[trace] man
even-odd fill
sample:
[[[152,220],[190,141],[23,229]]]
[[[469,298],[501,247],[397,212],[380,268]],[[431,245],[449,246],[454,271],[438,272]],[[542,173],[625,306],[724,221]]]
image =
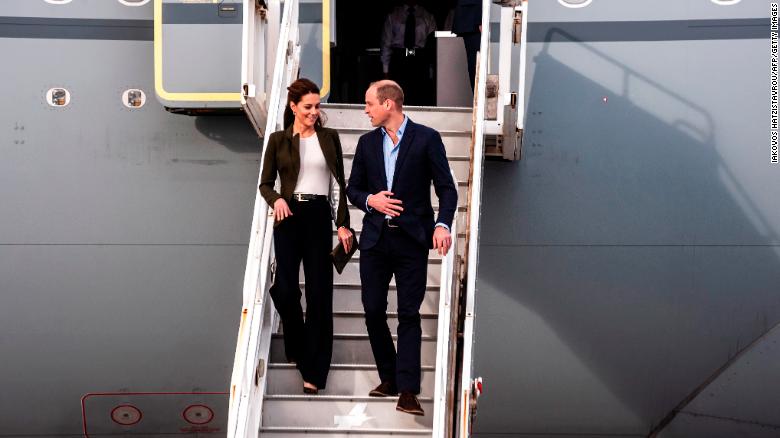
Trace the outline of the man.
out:
[[[482,8],[482,0],[458,0],[454,14],[452,32],[463,38],[463,40],[466,52],[468,69],[472,91],[474,90],[476,70],[476,55],[480,48],[481,36]]]
[[[432,72],[433,60],[432,46],[429,42],[436,29],[435,17],[414,0],[405,0],[404,4],[397,7],[389,13],[385,21],[381,37],[381,55],[384,77],[398,82],[407,94],[407,105],[434,105],[435,96],[430,92],[434,89]]]
[[[450,228],[457,206],[457,192],[449,167],[441,137],[437,131],[414,122],[403,114],[404,93],[398,84],[388,79],[371,84],[365,95],[365,111],[376,129],[359,137],[350,178],[346,189],[349,200],[365,212],[360,243],[360,273],[366,324],[381,383],[368,395],[381,397],[399,395],[397,410],[417,415],[425,415],[416,395],[420,393],[421,341],[420,308],[426,288],[428,251],[433,247],[444,256],[451,246]],[[396,353],[386,319],[387,299],[390,280],[394,274],[396,279],[398,310],[398,349]],[[435,222],[430,193],[431,181],[439,201],[439,215]]]

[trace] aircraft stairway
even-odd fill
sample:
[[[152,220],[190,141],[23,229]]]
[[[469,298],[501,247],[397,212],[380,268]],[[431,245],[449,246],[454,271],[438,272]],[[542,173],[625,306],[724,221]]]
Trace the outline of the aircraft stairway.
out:
[[[437,331],[443,259],[433,251],[429,254],[428,281],[425,299],[421,309],[422,323],[422,389],[420,400],[427,415],[419,417],[395,411],[397,397],[381,398],[368,397],[368,393],[379,381],[364,322],[360,295],[359,250],[340,276],[334,269],[334,344],[332,365],[327,388],[316,395],[302,395],[302,379],[293,365],[286,363],[280,326],[271,341],[266,392],[263,403],[262,424],[259,430],[263,436],[295,437],[305,434],[364,436],[431,436],[434,411],[435,370],[437,366]],[[462,130],[471,125],[471,109],[414,108],[406,111],[410,119],[441,131],[452,165],[460,191],[457,224],[462,255],[465,221],[466,189],[471,132]],[[322,105],[328,119],[327,126],[337,129],[341,134],[347,178],[350,170],[358,135],[372,130],[360,105]],[[397,322],[394,281],[388,298],[389,306],[388,323],[394,333]],[[351,224],[360,236],[363,212],[350,205]],[[305,279],[301,271],[302,285],[305,289]],[[334,246],[337,241],[334,230]]]
[[[334,273],[334,346],[328,386],[317,395],[303,395],[301,376],[293,364],[286,363],[281,323],[268,293],[275,273],[271,211],[258,191],[256,196],[243,290],[243,302],[229,396],[228,438],[253,438],[259,435],[283,438],[307,435],[348,437],[419,436],[468,438],[476,410],[476,401],[481,391],[481,379],[473,379],[474,309],[482,175],[486,136],[500,135],[502,158],[518,159],[524,92],[512,89],[506,69],[515,64],[506,60],[499,66],[498,93],[491,104],[502,117],[487,121],[487,76],[489,60],[489,30],[482,34],[473,108],[408,107],[404,110],[411,119],[440,131],[459,193],[458,210],[453,226],[453,247],[444,258],[431,251],[428,262],[428,282],[422,309],[422,392],[419,398],[427,415],[419,417],[395,411],[397,397],[381,398],[368,397],[368,392],[380,382],[367,336],[360,296],[359,251],[340,276]],[[242,87],[242,104],[245,112],[267,147],[267,133],[281,129],[287,86],[297,78],[300,59],[298,16],[299,0],[285,0],[282,12],[280,0],[244,0],[244,27]],[[338,130],[342,142],[345,170],[349,176],[358,138],[372,129],[361,105],[323,104],[328,126]],[[514,0],[501,6],[501,53],[511,54],[522,39],[511,38],[523,31],[526,3]],[[393,332],[397,324],[394,281],[390,286],[388,320]],[[360,237],[363,212],[350,205],[351,224]],[[489,29],[489,0],[483,0],[483,29]],[[305,288],[305,278],[301,275],[301,288]],[[330,28],[324,22],[323,34]]]

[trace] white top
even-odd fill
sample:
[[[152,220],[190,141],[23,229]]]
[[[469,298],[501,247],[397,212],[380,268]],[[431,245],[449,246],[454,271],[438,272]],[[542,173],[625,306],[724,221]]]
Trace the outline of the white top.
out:
[[[306,138],[300,137],[300,150],[301,164],[297,182],[294,192],[304,194],[328,195],[330,186],[330,173],[319,143],[317,135],[314,134]]]

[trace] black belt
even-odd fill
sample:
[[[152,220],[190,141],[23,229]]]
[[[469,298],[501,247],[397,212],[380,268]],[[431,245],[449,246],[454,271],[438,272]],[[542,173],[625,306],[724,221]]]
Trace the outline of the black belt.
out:
[[[299,202],[305,202],[319,200],[327,200],[327,196],[325,195],[309,194],[295,193],[292,195],[292,199]]]
[[[385,218],[384,221],[385,226],[386,226],[389,228],[399,228],[399,226],[395,219],[391,219]]]
[[[421,56],[426,53],[427,49],[423,48],[392,48],[392,54],[407,57]]]

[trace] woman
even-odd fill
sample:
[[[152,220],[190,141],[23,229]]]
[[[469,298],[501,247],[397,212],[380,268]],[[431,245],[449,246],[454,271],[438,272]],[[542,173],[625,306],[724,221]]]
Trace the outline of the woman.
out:
[[[325,387],[332,354],[333,322],[332,317],[333,271],[330,256],[332,237],[331,219],[335,220],[339,241],[348,253],[352,243],[347,206],[342,150],[338,134],[334,129],[323,128],[320,116],[319,88],[312,81],[301,78],[289,86],[284,118],[285,130],[271,134],[265,154],[260,187],[261,194],[274,210],[274,246],[277,265],[275,281],[269,292],[283,323],[285,351],[288,361],[296,363],[304,381],[303,393],[314,394]],[[306,307],[305,322],[300,300],[299,273],[301,260],[304,268]],[[277,173],[281,180],[281,193],[274,191]],[[331,203],[337,204],[334,214],[331,210]]]

